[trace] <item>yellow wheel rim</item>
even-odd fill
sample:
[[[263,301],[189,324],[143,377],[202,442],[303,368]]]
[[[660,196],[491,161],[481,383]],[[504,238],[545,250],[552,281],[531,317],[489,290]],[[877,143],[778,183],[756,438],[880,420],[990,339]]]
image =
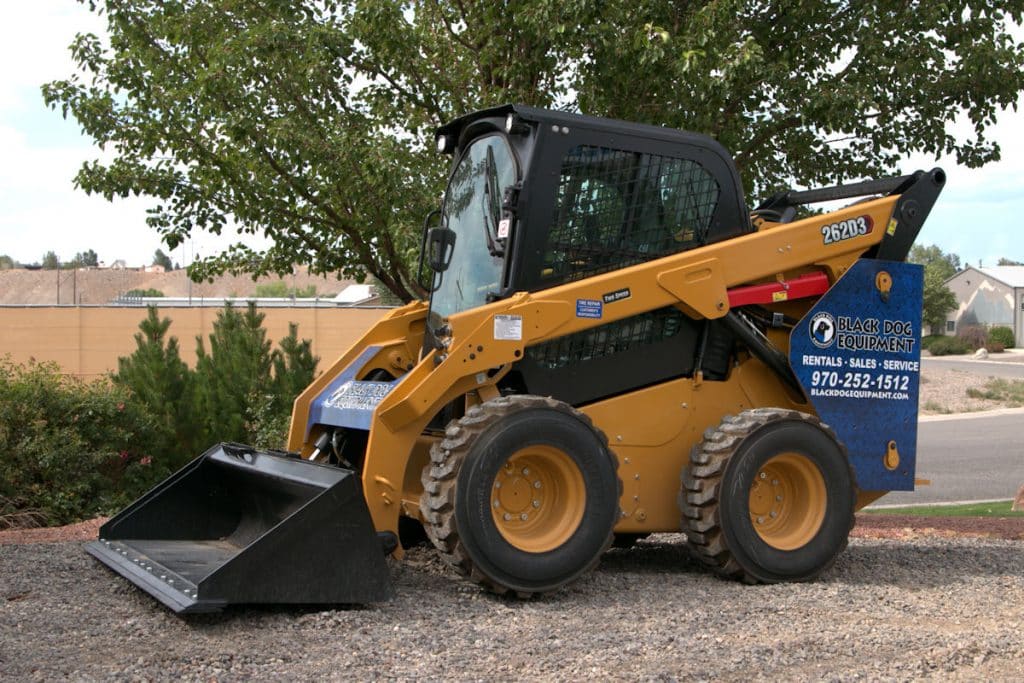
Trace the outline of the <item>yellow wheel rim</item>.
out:
[[[785,453],[772,458],[758,469],[750,489],[749,500],[750,517],[754,528],[763,541],[778,550],[793,550],[809,543],[821,528],[827,507],[827,496],[824,479],[818,467],[807,457],[796,453]]]
[[[491,488],[491,512],[495,525],[505,540],[520,550],[537,553],[553,550],[566,542],[581,524],[586,501],[586,493],[582,475],[573,460],[560,450],[552,446],[541,445],[525,448],[513,454],[498,472]]]

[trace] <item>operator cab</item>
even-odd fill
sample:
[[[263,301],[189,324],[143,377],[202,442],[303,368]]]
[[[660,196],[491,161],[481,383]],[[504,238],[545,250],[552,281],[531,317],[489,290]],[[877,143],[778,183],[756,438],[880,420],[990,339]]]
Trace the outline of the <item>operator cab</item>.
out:
[[[437,226],[426,238],[434,270],[425,348],[438,348],[450,316],[523,291],[538,291],[752,232],[736,168],[727,150],[707,136],[671,129],[507,104],[456,119],[437,131],[438,150],[455,158]],[[657,369],[653,377],[650,362],[621,365],[626,355],[664,352],[674,375],[693,373],[695,353],[704,325],[671,307],[529,348],[508,381],[519,384],[516,390],[559,397],[575,405],[666,378],[666,369]],[[593,387],[593,360],[618,366]]]

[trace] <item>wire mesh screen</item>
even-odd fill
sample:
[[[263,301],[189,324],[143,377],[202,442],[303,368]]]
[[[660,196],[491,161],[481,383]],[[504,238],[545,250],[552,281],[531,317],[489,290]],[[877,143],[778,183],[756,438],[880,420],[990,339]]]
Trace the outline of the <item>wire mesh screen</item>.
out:
[[[705,243],[712,218],[720,197],[720,187],[712,174],[692,160],[592,146],[577,146],[569,151],[562,164],[554,218],[548,237],[542,278],[550,283],[574,280],[686,250]]]
[[[564,336],[526,349],[526,356],[544,368],[554,369],[576,365],[592,359],[630,351],[673,337],[686,327],[684,314],[674,307],[666,307],[580,332]]]

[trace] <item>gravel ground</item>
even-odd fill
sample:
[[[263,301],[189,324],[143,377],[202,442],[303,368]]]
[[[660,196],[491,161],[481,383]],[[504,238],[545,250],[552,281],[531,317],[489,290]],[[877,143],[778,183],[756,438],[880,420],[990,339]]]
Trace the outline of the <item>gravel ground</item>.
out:
[[[612,550],[594,574],[559,594],[524,603],[492,597],[452,573],[429,548],[413,548],[404,562],[390,565],[397,595],[390,603],[350,609],[233,608],[219,615],[179,618],[87,555],[77,539],[94,537],[100,519],[61,529],[0,531],[0,680],[306,680],[313,679],[576,680],[580,678],[698,680],[1024,680],[1024,544],[1021,520],[955,529],[943,523],[864,516],[837,565],[817,583],[751,587],[716,579],[690,558],[679,535],[659,535],[628,551]],[[966,387],[984,384],[984,378],[957,371],[925,371],[921,402],[942,401],[942,412],[992,408],[966,397]],[[1004,537],[963,536],[965,532]]]
[[[922,365],[920,390],[919,411],[920,415],[931,415],[985,411],[1008,407],[1004,403],[988,399],[972,398],[967,395],[967,390],[971,388],[983,389],[993,377],[990,362],[1001,363],[1024,363],[1024,350],[1014,349],[1001,353],[989,355],[988,361],[974,361],[972,354],[957,356],[944,356],[942,360],[955,360],[972,363],[973,367],[968,370],[943,367],[941,360]],[[925,350],[921,356],[930,357],[929,353]]]
[[[713,578],[690,559],[679,535],[658,535],[629,551],[611,550],[596,573],[557,595],[524,603],[489,596],[450,572],[430,549],[414,548],[405,562],[391,564],[398,597],[386,604],[351,609],[235,608],[219,615],[178,618],[88,556],[77,542],[0,545],[0,680],[314,680],[321,679],[570,680],[587,679],[786,680],[1021,680],[1024,670],[1024,550],[1020,541],[908,534],[897,539],[855,538],[832,570],[816,583],[750,587]]]

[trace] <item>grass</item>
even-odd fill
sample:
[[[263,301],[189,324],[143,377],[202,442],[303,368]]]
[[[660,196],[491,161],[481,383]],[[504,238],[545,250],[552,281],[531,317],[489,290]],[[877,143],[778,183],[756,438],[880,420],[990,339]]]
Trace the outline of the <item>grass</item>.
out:
[[[933,400],[930,400],[925,402],[922,408],[927,411],[934,413],[945,414],[949,414],[953,412],[947,407]]]
[[[967,395],[972,398],[996,401],[1005,404],[1009,407],[1017,407],[1024,406],[1024,380],[1011,380],[992,378],[981,388],[967,388]]]
[[[903,515],[953,517],[1017,517],[1024,518],[1024,511],[1011,511],[1012,502],[1011,500],[993,502],[964,504],[956,505],[926,505],[863,510],[867,513],[883,515]]]

